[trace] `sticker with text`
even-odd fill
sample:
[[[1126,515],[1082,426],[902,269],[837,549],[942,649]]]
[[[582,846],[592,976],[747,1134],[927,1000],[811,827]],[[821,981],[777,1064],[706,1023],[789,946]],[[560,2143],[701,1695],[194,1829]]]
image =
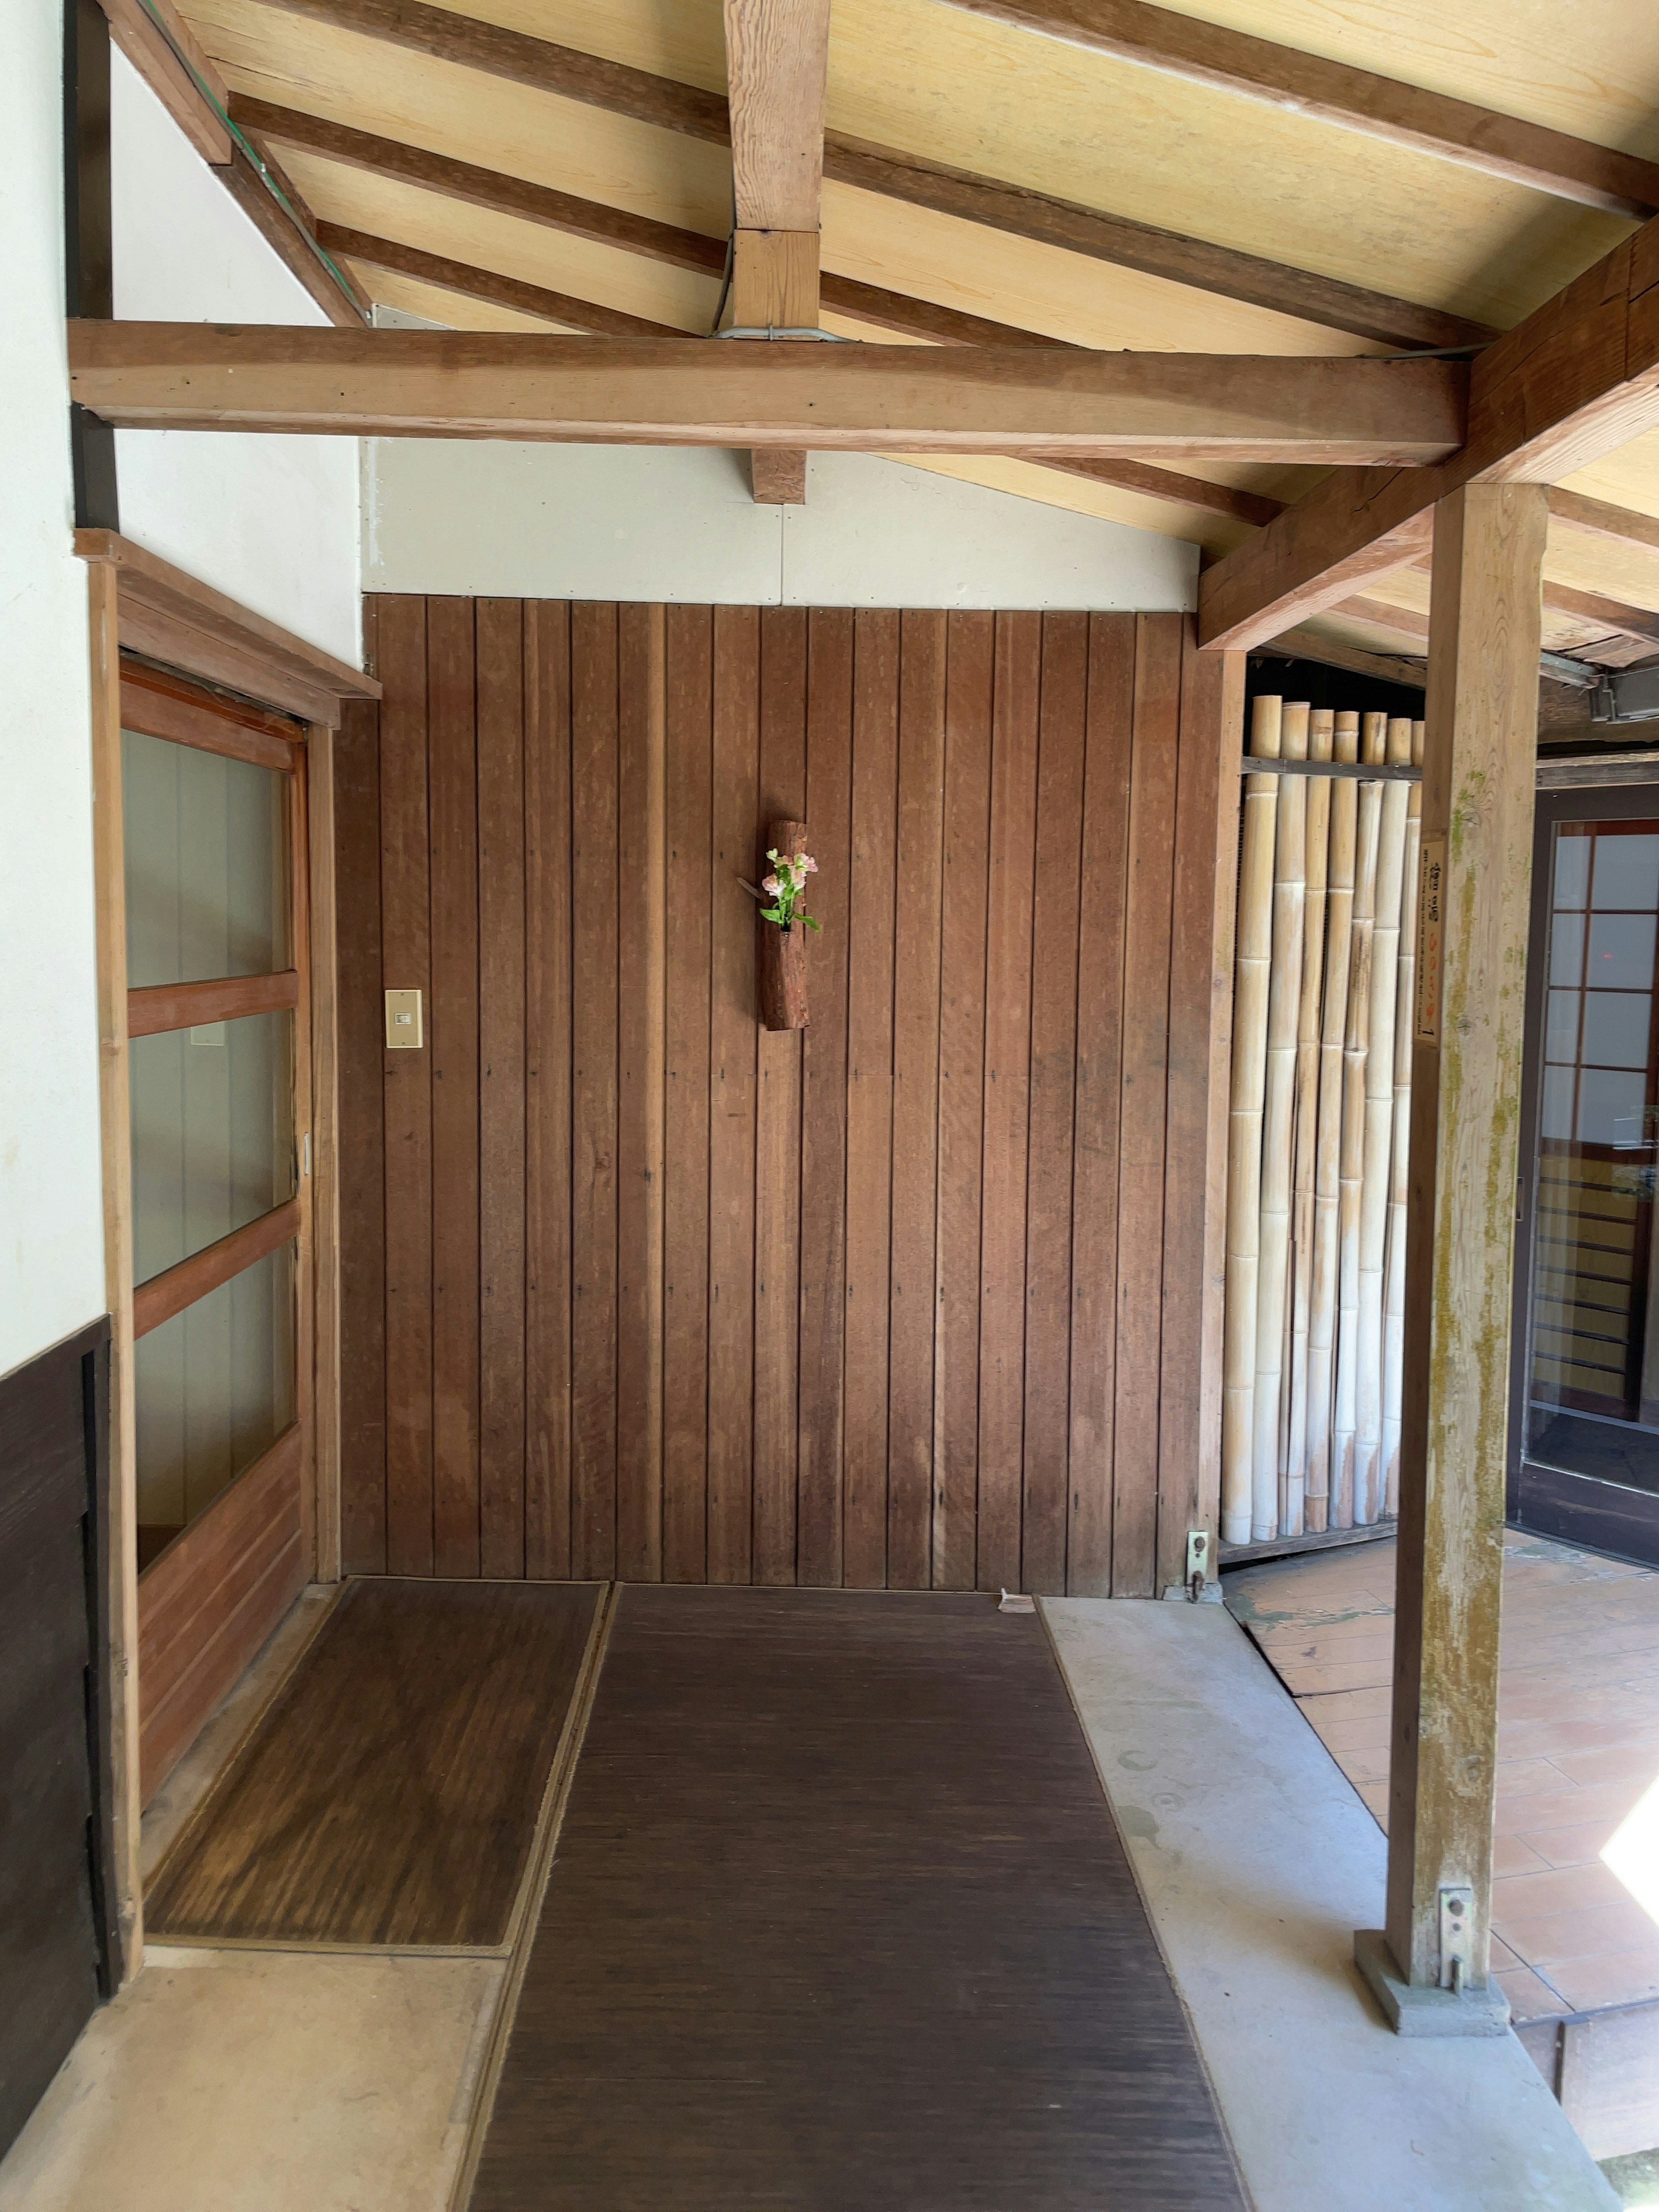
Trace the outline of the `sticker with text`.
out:
[[[1415,1039],[1437,1046],[1441,1031],[1446,838],[1431,836],[1422,841],[1419,890],[1416,972]]]

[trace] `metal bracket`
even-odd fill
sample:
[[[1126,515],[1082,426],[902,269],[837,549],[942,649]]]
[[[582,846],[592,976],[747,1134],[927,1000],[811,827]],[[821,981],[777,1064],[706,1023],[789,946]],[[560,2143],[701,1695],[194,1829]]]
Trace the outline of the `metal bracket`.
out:
[[[1208,1574],[1210,1558],[1210,1536],[1206,1529],[1188,1529],[1186,1539],[1184,1583],[1190,1601],[1201,1601]]]
[[[1443,1885],[1438,1891],[1439,1987],[1461,1996],[1468,1982],[1473,1959],[1474,1929],[1474,1889],[1468,1884]]]

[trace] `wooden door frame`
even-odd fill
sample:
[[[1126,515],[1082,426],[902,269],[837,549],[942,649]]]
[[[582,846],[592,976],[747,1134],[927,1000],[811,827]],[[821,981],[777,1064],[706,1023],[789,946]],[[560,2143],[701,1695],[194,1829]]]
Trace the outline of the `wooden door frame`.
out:
[[[1525,1459],[1525,1437],[1529,1396],[1532,1251],[1536,1206],[1537,1127],[1541,1096],[1552,848],[1555,830],[1565,822],[1659,818],[1659,783],[1615,786],[1586,784],[1540,790],[1536,802],[1526,1000],[1526,1041],[1519,1139],[1524,1200],[1516,1227],[1505,1511],[1507,1521],[1547,1536],[1648,1561],[1659,1553],[1659,1498],[1540,1467]],[[1585,1514],[1597,1514],[1593,1528],[1583,1526]],[[1659,1208],[1652,1231],[1659,1236]]]
[[[312,1018],[296,1047],[310,1057],[312,1175],[301,1180],[310,1265],[300,1267],[301,1297],[311,1303],[313,1359],[301,1386],[308,1389],[313,1466],[308,1573],[321,1582],[339,1578],[338,1242],[337,975],[333,855],[333,736],[344,700],[379,698],[380,684],[110,531],[77,532],[75,549],[88,565],[91,750],[106,1295],[112,1329],[108,1471],[107,1649],[101,1656],[112,1696],[109,1792],[115,1895],[112,1903],[125,1978],[143,1964],[138,1627],[131,1199],[120,659],[124,647],[188,679],[303,720],[299,757],[305,837],[292,840],[292,863],[307,886]]]

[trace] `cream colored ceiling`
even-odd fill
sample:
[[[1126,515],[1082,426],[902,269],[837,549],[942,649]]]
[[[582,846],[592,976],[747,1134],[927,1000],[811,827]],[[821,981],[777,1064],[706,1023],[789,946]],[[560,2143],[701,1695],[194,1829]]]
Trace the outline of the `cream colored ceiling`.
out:
[[[1507,327],[1630,233],[1631,224],[1436,159],[990,21],[933,0],[834,0],[829,127],[1304,269]],[[708,234],[725,235],[731,206],[725,149],[245,0],[185,0],[185,13],[234,88]],[[1183,11],[1601,140],[1659,155],[1659,4],[1634,0],[1206,0]],[[1091,347],[1296,354],[1375,351],[1343,334],[831,183],[823,195],[823,265],[838,274]],[[717,288],[710,280],[287,149],[283,156],[319,216],[690,331],[707,328]],[[468,14],[709,90],[725,85],[720,0],[468,0]],[[1243,528],[1195,507],[1118,492],[1021,462],[948,462],[945,471],[1229,550]],[[1659,554],[1557,530],[1548,566],[1556,580],[1659,607]],[[547,325],[372,269],[362,273],[372,297],[466,328]],[[1591,495],[1659,515],[1659,434],[1570,480]],[[1294,498],[1314,480],[1310,471],[1237,465],[1186,471]]]

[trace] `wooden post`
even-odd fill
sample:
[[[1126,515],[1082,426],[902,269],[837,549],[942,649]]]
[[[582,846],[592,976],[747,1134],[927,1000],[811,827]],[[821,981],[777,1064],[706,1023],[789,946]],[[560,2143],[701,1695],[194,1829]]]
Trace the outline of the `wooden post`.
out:
[[[1480,483],[1448,495],[1437,508],[1424,788],[1409,1182],[1400,1524],[1392,1729],[1387,1929],[1356,1936],[1356,1960],[1401,2033],[1504,2033],[1508,2007],[1488,1976],[1511,1283],[1536,749],[1536,681],[1547,495],[1539,485]]]

